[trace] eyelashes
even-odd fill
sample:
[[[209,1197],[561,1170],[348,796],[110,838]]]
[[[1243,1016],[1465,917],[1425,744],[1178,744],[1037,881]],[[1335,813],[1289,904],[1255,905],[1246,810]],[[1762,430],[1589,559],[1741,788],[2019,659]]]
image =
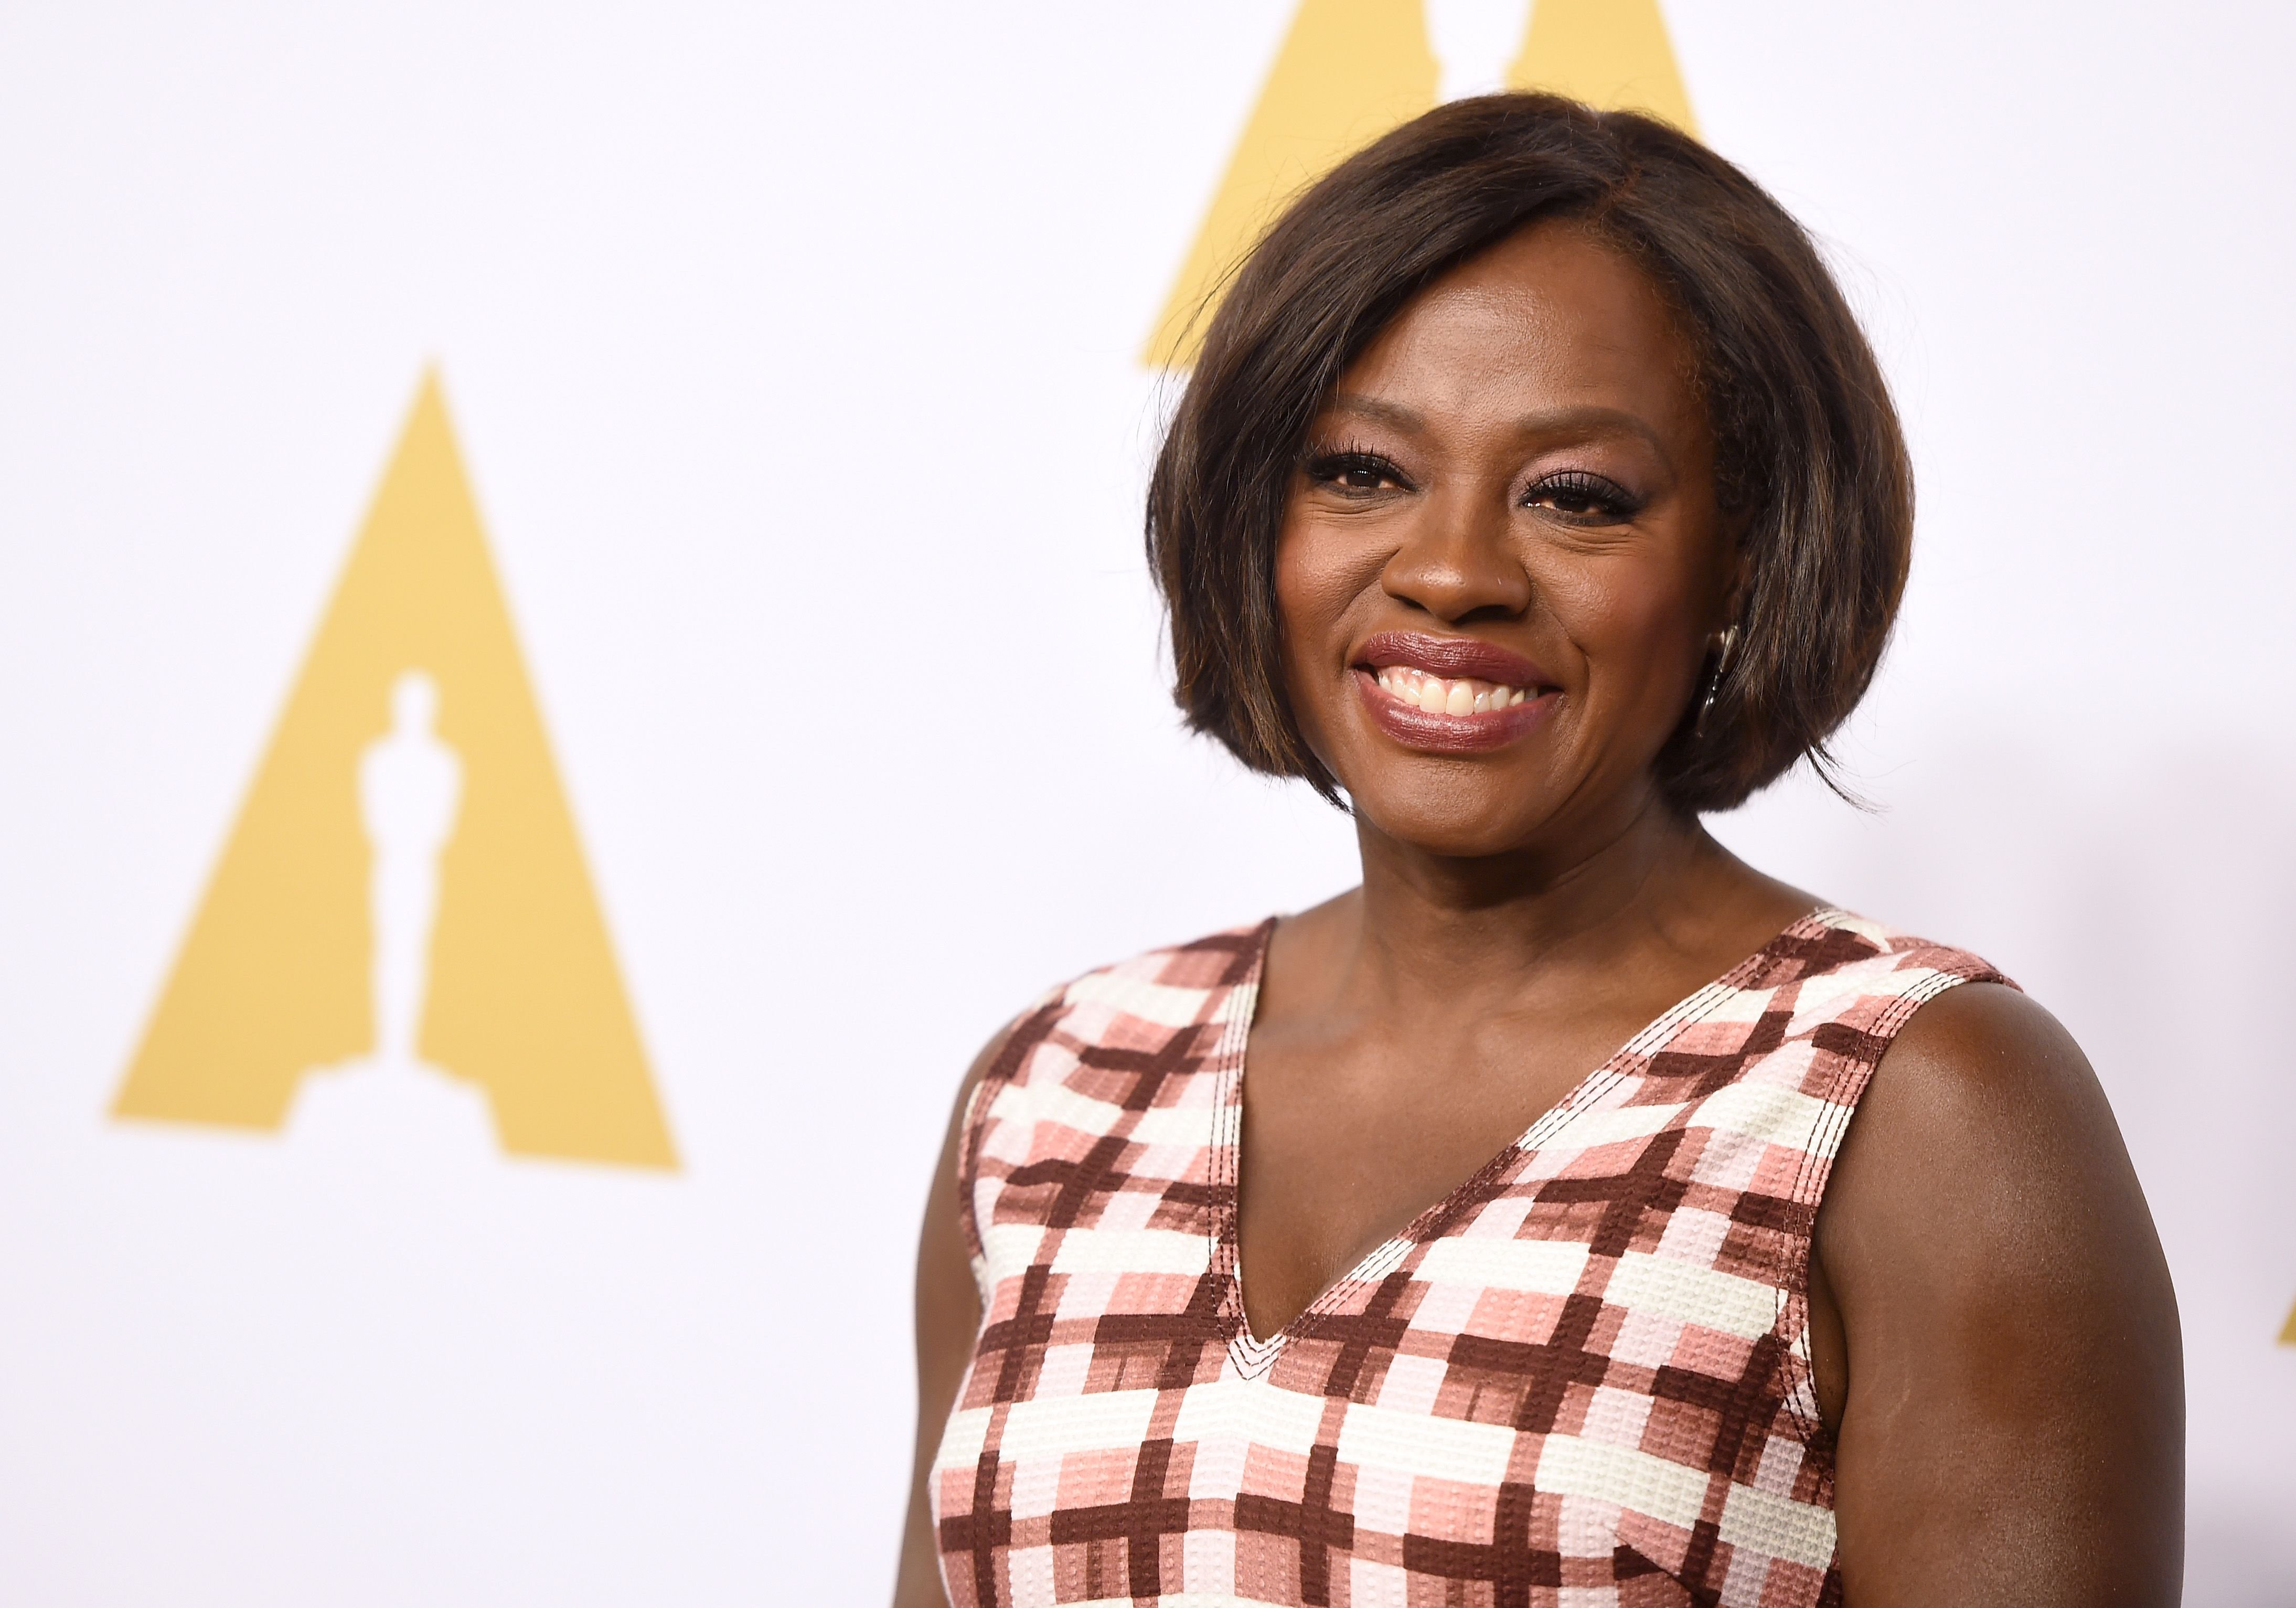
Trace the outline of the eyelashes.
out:
[[[1568,521],[1592,525],[1624,523],[1642,511],[1642,499],[1608,478],[1584,469],[1566,469],[1542,477],[1524,490],[1518,505],[1544,510]],[[1303,458],[1302,470],[1311,481],[1349,497],[1366,498],[1393,490],[1415,491],[1419,488],[1401,468],[1385,455],[1363,447],[1347,446],[1333,449],[1312,451]]]
[[[1525,491],[1523,502],[1526,506],[1547,506],[1568,518],[1592,523],[1624,522],[1640,511],[1641,502],[1630,493],[1606,478],[1583,470],[1566,470],[1544,478]]]
[[[1391,460],[1366,449],[1349,447],[1332,451],[1310,453],[1302,466],[1310,480],[1354,495],[1369,495],[1390,486],[1406,491],[1417,488]]]

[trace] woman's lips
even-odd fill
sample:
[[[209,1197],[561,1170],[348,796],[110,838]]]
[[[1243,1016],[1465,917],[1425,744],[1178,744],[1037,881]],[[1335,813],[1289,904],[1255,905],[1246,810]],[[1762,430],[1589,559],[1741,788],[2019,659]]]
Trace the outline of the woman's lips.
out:
[[[1354,665],[1376,670],[1390,667],[1403,667],[1445,678],[1472,678],[1533,691],[1553,685],[1553,679],[1533,662],[1517,653],[1472,637],[1438,636],[1423,632],[1390,632],[1378,633],[1365,641],[1353,657]]]
[[[1520,655],[1474,638],[1434,636],[1421,633],[1383,633],[1370,639],[1357,653],[1353,668],[1358,690],[1376,723],[1401,745],[1422,751],[1453,752],[1481,751],[1506,745],[1537,726],[1555,706],[1558,693],[1539,668]]]
[[[1358,666],[1353,674],[1360,694],[1375,724],[1402,746],[1420,751],[1459,753],[1483,751],[1503,747],[1535,729],[1554,708],[1560,694],[1554,689],[1523,690],[1505,706],[1452,715],[1447,695],[1443,712],[1431,712],[1421,702],[1411,702],[1382,686],[1374,672]]]

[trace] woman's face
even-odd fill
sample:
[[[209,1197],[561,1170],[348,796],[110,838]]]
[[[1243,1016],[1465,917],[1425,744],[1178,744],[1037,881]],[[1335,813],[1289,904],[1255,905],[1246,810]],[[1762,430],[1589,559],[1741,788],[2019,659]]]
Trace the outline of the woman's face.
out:
[[[1617,829],[1654,799],[1650,764],[1686,710],[1726,610],[1733,570],[1715,505],[1713,441],[1686,344],[1656,289],[1624,258],[1570,223],[1548,223],[1521,232],[1431,284],[1345,373],[1312,427],[1279,538],[1276,571],[1289,691],[1307,739],[1374,828],[1440,854],[1484,856]]]

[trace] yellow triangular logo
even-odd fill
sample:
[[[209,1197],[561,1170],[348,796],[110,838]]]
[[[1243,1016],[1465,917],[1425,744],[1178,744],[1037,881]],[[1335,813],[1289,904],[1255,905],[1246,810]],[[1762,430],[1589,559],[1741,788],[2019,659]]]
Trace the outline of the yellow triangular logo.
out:
[[[1630,110],[1650,113],[1695,136],[1698,128],[1657,0],[1536,0],[1521,50],[1508,70],[1507,86],[1520,90],[1540,89],[1568,95],[1604,110]]]
[[[521,1154],[674,1169],[676,1157],[436,378],[424,384],[115,1104],[116,1116],[278,1129],[308,1081],[383,1058],[397,1035],[403,1057],[481,1088],[503,1149]]]
[[[1421,0],[1302,0],[1142,357],[1152,366],[1185,366],[1193,359],[1219,289],[1285,202],[1355,150],[1434,105],[1439,69],[1428,43]]]
[[[2279,1343],[2285,1346],[2296,1346],[2296,1307],[2292,1307],[2289,1316],[2279,1336]]]
[[[1436,104],[1442,69],[1431,45],[1421,0],[1303,0],[1142,355],[1151,367],[1185,367],[1193,361],[1206,324],[1229,277],[1284,204],[1350,152]],[[1694,134],[1695,125],[1657,0],[1537,0],[1504,80],[1510,87],[1554,89],[1602,107],[1649,111]]]

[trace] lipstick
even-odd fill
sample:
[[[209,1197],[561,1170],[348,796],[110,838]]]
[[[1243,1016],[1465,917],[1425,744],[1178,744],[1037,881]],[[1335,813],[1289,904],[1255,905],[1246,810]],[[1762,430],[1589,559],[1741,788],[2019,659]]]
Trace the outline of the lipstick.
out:
[[[1544,670],[1522,655],[1473,637],[1439,636],[1420,632],[1384,632],[1369,638],[1354,656],[1351,669],[1367,711],[1388,735],[1406,748],[1423,752],[1469,753],[1502,748],[1537,728],[1559,702],[1560,690]]]

